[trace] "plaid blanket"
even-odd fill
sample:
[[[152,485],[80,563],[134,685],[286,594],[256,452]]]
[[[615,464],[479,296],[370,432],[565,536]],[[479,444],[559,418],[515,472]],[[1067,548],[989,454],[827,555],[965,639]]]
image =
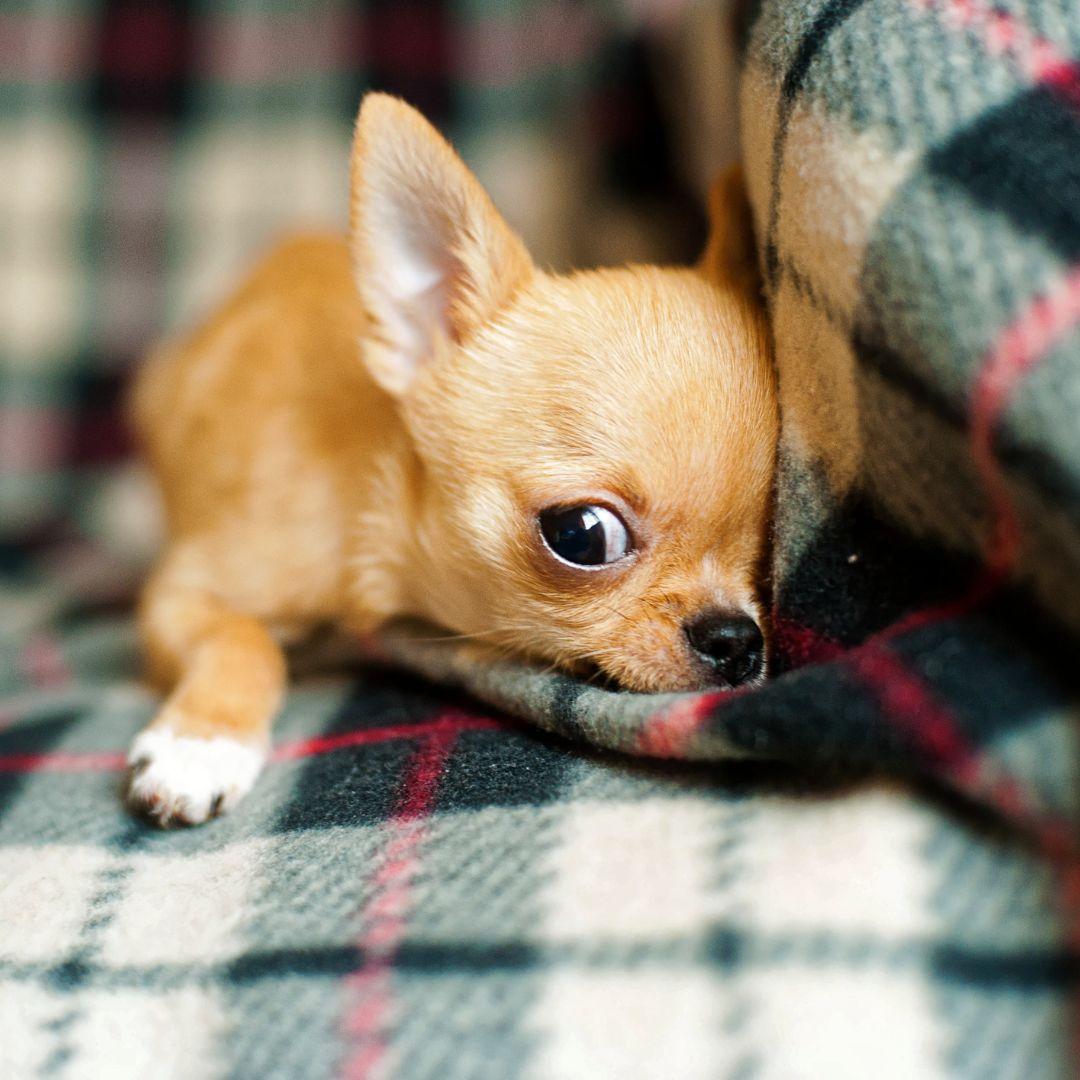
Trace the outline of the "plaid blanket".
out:
[[[574,222],[557,196],[569,178],[615,178],[649,209],[686,199],[641,88],[647,66],[623,19],[599,6],[346,4],[112,5],[96,19],[88,8],[26,2],[0,15],[0,159],[9,165],[2,190],[0,418],[0,1075],[325,1077],[1064,1076],[1075,1070],[1080,930],[1076,644],[1080,626],[1080,268],[1080,20],[1067,0],[766,0],[743,19],[742,141],[776,338],[784,427],[772,580],[778,676],[755,692],[654,697],[620,694],[510,664],[484,668],[418,627],[395,627],[371,644],[363,675],[346,677],[316,656],[284,708],[268,772],[240,811],[194,831],[159,833],[129,819],[118,801],[124,749],[155,703],[139,685],[130,613],[138,500],[112,479],[126,447],[115,417],[115,388],[151,333],[209,300],[254,243],[301,216],[339,216],[348,119],[362,84],[404,92],[450,129],[506,207],[532,206],[524,231],[536,239],[566,236],[598,255],[630,220],[573,191],[590,213]],[[590,139],[567,139],[584,115],[606,118]]]

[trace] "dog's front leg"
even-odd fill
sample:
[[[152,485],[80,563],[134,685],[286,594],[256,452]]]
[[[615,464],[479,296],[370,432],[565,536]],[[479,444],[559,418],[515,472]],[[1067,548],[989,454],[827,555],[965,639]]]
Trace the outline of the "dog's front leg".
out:
[[[146,587],[140,613],[140,631],[151,672],[171,692],[153,721],[136,737],[128,757],[132,768],[129,790],[130,805],[162,824],[198,824],[230,808],[252,787],[266,757],[271,723],[282,699],[286,682],[286,662],[281,648],[261,621],[231,609],[213,591],[194,587],[171,571],[168,559]]]

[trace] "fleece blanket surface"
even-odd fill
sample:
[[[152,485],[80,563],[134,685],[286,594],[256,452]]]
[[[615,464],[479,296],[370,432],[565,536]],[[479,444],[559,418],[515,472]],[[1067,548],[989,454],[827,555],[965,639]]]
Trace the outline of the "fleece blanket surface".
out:
[[[151,699],[124,680],[55,694],[0,733],[0,1074],[9,1077],[540,1077],[891,1076],[1062,1076],[1070,1016],[1064,992],[1075,972],[1057,921],[1058,882],[1051,867],[1000,829],[928,791],[918,795],[852,774],[813,777],[772,766],[661,767],[588,754],[399,676],[371,673],[347,689],[306,683],[287,702],[271,764],[243,810],[196,830],[156,832],[126,815],[118,798],[124,744],[149,714]]]
[[[643,5],[614,20],[608,5],[293,5],[279,1],[205,8],[151,3],[93,7],[24,3],[3,18],[0,129],[4,222],[0,389],[0,1077],[865,1077],[1060,1077],[1076,1074],[1080,869],[1077,850],[1080,543],[1080,16],[1071,0],[766,0],[743,13],[742,144],[775,333],[783,426],[772,574],[774,679],[750,693],[627,695],[516,665],[483,666],[421,627],[391,627],[356,672],[308,657],[276,729],[272,762],[238,812],[195,830],[159,832],[127,816],[121,803],[125,748],[156,705],[139,681],[130,606],[137,566],[97,523],[124,514],[124,487],[96,485],[123,456],[113,411],[122,372],[161,323],[206,301],[261,236],[308,213],[343,211],[340,164],[360,86],[402,91],[452,128],[478,168],[510,147],[493,175],[534,176],[597,86],[606,135],[578,148],[642,186],[660,179],[663,137],[625,141],[658,107],[641,99],[641,48],[617,43]]]

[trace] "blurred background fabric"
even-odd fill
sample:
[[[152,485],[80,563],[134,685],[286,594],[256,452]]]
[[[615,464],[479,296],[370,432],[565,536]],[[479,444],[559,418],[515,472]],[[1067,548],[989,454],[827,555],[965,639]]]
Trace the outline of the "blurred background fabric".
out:
[[[204,313],[271,238],[285,230],[345,223],[350,131],[362,92],[373,87],[402,95],[449,135],[543,264],[551,267],[691,256],[702,237],[699,192],[722,158],[734,156],[733,66],[678,64],[687,48],[731,51],[717,25],[723,6],[667,2],[429,2],[409,0],[364,3],[239,0],[214,5],[137,0],[104,4],[13,0],[0,9],[0,536],[9,553],[101,527],[98,483],[131,449],[117,404],[129,369],[163,333]],[[704,122],[721,132],[715,140],[699,138]],[[682,126],[664,120],[676,100]],[[693,86],[677,73],[697,72]]]

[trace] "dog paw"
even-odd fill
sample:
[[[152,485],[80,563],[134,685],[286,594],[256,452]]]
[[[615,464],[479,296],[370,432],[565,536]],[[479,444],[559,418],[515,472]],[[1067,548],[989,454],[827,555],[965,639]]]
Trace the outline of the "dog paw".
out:
[[[209,739],[176,735],[167,728],[145,730],[135,739],[128,757],[131,772],[127,799],[133,809],[164,826],[179,824],[190,825],[199,824],[232,808],[252,788],[266,756],[260,749],[220,735]]]

